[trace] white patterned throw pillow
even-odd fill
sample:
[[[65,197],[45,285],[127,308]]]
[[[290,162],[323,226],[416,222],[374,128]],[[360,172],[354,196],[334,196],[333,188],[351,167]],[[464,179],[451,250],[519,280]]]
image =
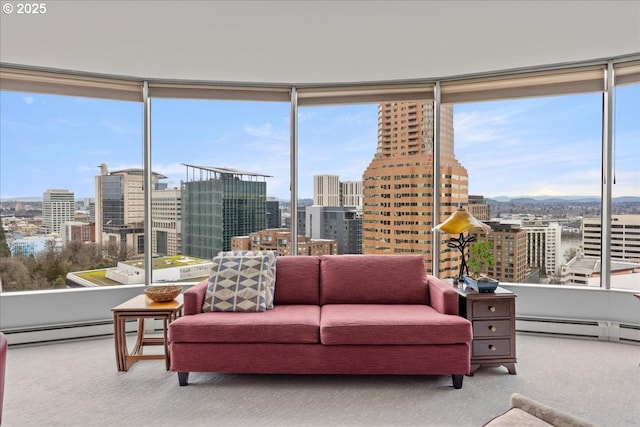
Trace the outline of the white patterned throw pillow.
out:
[[[267,283],[269,282],[269,257],[265,255],[231,255],[213,257],[213,264],[212,273],[209,279],[203,306],[203,312],[214,311],[223,311],[262,312],[266,310]]]
[[[266,308],[271,310],[274,306],[275,285],[276,279],[276,265],[277,251],[263,251],[237,250],[233,251],[219,252],[218,256],[224,257],[237,256],[268,256],[267,286],[266,291]]]

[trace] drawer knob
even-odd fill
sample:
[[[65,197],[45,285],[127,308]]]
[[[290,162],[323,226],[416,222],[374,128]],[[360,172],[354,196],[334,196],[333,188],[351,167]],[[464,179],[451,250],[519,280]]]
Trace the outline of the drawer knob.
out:
[[[489,349],[492,351],[496,351],[496,349],[495,345],[489,345]]]
[[[489,306],[489,311],[494,312],[496,311],[496,308],[493,306]]]
[[[495,332],[496,331],[496,327],[492,325],[491,326],[490,324],[489,329],[491,332]]]

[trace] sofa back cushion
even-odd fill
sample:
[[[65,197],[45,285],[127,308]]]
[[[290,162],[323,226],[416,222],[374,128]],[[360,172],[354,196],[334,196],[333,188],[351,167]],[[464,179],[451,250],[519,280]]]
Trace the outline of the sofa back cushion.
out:
[[[274,305],[283,304],[310,304],[319,305],[320,295],[319,287],[320,275],[320,258],[316,256],[279,256],[276,262],[276,276]]]
[[[320,272],[320,296],[321,304],[337,304],[341,303],[352,304],[364,303],[375,304],[429,304],[429,299],[423,255],[329,255],[321,257]]]

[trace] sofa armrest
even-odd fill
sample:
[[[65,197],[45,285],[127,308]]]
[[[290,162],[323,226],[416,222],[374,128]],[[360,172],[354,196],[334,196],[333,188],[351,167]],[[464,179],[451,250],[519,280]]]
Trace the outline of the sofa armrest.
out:
[[[430,305],[439,312],[444,314],[459,315],[458,298],[458,293],[451,287],[436,277],[431,275],[427,275]]]
[[[183,294],[184,301],[183,312],[184,315],[191,315],[201,313],[207,288],[208,283],[208,279],[205,279],[194,286],[185,291]]]

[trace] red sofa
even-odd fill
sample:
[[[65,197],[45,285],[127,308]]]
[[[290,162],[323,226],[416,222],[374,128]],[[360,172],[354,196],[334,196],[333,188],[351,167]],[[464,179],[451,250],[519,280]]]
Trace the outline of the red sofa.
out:
[[[464,375],[470,372],[471,323],[458,315],[458,297],[455,291],[437,278],[426,275],[422,255],[335,255],[318,257],[277,257],[274,308],[260,313],[226,312],[201,312],[208,283],[204,281],[184,292],[184,315],[169,324],[171,370],[177,372],[180,386],[187,385],[189,372],[298,374],[387,374],[410,375],[452,375],[454,388],[461,388]]]

